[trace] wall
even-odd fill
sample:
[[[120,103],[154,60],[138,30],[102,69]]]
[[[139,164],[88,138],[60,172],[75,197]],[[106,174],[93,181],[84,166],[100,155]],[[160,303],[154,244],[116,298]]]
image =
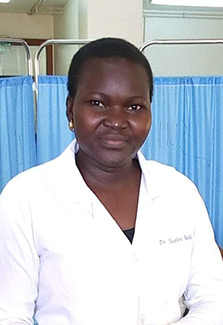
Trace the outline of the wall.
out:
[[[69,0],[64,8],[64,12],[62,15],[54,16],[54,37],[57,39],[79,39],[78,20],[78,0]],[[63,45],[54,45],[55,70],[55,74],[60,75],[66,75],[68,70],[71,59],[73,55],[77,50],[77,46]]]
[[[54,33],[53,30],[53,15],[38,15],[16,14],[6,14],[0,13],[0,37],[5,36],[17,38],[41,38],[45,39],[49,38],[53,38]]]
[[[104,36],[109,36],[120,37],[125,39],[131,42],[137,46],[141,45],[143,41],[143,18],[142,14],[143,10],[142,0],[114,0],[110,1],[98,0],[88,0],[87,8],[88,16],[88,38],[92,39],[97,38]]]
[[[166,75],[178,75],[182,76],[189,75],[223,75],[223,45],[196,45],[178,46],[174,45],[156,46],[156,45],[147,49],[145,52],[152,66],[155,76]],[[181,12],[169,14],[159,11],[154,16],[152,12],[147,12],[145,15],[145,41],[156,39],[212,39],[223,38],[223,15],[214,13],[190,12],[183,13]]]
[[[54,37],[53,24],[53,15],[38,15],[16,14],[6,14],[0,13],[0,37],[4,37],[19,38],[24,39],[29,38],[46,39]],[[4,75],[23,74],[27,74],[27,66],[26,62],[25,51],[19,46],[15,46],[11,47],[5,51],[3,45],[0,50],[0,74]],[[40,56],[40,70],[45,70],[45,63],[44,56]]]
[[[69,0],[65,8],[63,15],[59,16],[55,16],[54,23],[55,38],[71,38],[88,39],[88,40],[102,37],[111,36],[124,38],[132,42],[137,46],[141,45],[143,41],[143,17],[142,0],[115,0],[104,2],[104,0]],[[68,67],[73,54],[77,49],[77,47],[70,49],[69,46],[55,46],[55,70],[56,74],[67,74]]]
[[[87,18],[88,20],[87,9],[88,0],[79,0],[78,3],[78,30],[79,38],[82,39],[88,39],[88,32],[87,27],[88,25]]]

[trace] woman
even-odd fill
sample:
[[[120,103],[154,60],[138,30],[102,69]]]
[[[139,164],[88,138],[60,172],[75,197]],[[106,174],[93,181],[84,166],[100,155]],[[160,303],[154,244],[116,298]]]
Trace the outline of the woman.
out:
[[[33,314],[40,325],[131,325],[142,324],[153,325],[170,324],[223,325],[223,266],[204,205],[195,187],[188,179],[171,168],[145,159],[139,150],[148,134],[151,123],[151,103],[153,88],[152,72],[146,59],[132,44],[120,39],[107,38],[95,41],[82,48],[73,58],[69,72],[68,85],[67,114],[70,129],[75,131],[76,139],[61,156],[50,162],[19,175],[10,182],[2,193],[0,207],[0,232],[1,236],[0,257],[0,324],[32,324]],[[190,310],[184,318],[185,307]]]

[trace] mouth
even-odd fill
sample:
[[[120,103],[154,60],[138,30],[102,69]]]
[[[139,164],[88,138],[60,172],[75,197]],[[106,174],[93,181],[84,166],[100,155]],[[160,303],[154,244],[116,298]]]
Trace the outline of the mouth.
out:
[[[105,136],[99,139],[101,140],[102,145],[108,148],[112,148],[116,149],[123,148],[125,145],[126,147],[127,139],[125,138],[120,136],[114,135],[107,135],[109,136]]]

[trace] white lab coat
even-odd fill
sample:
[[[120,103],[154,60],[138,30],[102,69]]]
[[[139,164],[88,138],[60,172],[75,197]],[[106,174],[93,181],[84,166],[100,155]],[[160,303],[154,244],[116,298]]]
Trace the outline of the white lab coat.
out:
[[[59,158],[23,173],[14,178],[6,187],[1,196],[0,207],[0,325],[32,324],[32,317],[35,309],[35,316],[40,325],[165,325],[174,323],[196,325],[223,325],[223,265],[220,254],[214,241],[213,233],[205,207],[194,185],[185,177],[171,168],[145,159],[140,152],[138,156],[142,173],[138,210],[134,237],[132,245],[105,208],[85,184],[75,164],[74,151],[77,146],[74,141]],[[183,318],[180,302],[182,295],[190,312],[187,317]]]

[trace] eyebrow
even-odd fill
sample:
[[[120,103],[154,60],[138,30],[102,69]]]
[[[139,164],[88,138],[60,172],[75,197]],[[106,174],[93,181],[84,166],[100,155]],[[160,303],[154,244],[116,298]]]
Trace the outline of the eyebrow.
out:
[[[90,96],[93,95],[97,95],[105,97],[111,97],[111,96],[103,92],[99,92],[101,91],[97,92],[93,91],[94,92],[88,92],[85,94]],[[128,99],[133,100],[142,99],[146,101],[150,100],[149,99],[149,93],[148,95],[148,100],[146,97],[137,95],[129,96]]]

